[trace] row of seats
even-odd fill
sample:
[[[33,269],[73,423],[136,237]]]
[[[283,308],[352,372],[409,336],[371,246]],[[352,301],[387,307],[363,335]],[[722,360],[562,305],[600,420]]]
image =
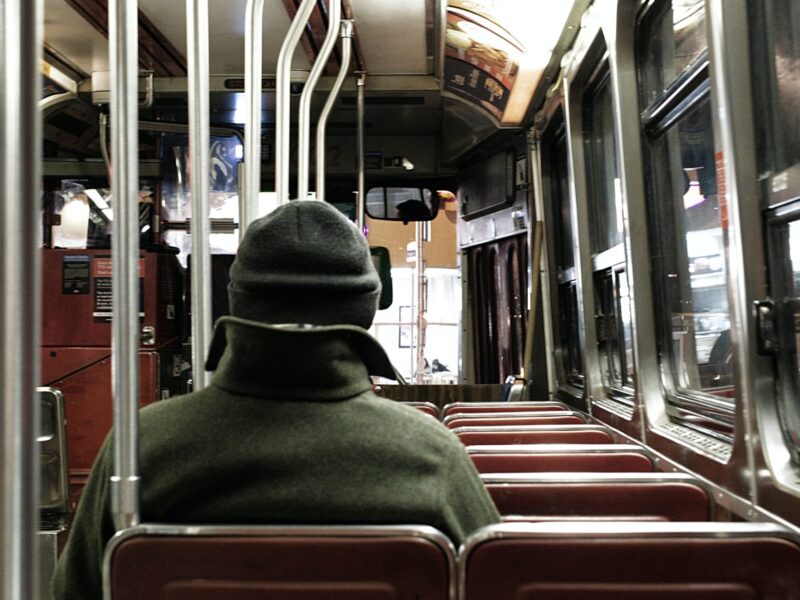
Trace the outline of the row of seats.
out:
[[[696,600],[727,599],[800,600],[800,538],[784,527],[767,523],[715,523],[710,492],[690,474],[656,472],[654,458],[644,447],[617,442],[614,432],[557,402],[450,405],[441,412],[433,405],[414,405],[441,420],[462,440],[505,521],[473,533],[457,553],[445,535],[427,526],[187,526],[143,525],[123,531],[109,545],[104,566],[104,586],[114,600],[168,599],[293,600],[517,600],[616,599]]]
[[[433,405],[422,403],[412,405],[441,420],[465,445],[499,511],[506,521],[525,522],[571,519],[614,519],[685,522],[708,521],[715,516],[711,493],[701,481],[687,474],[656,472],[654,458],[644,447],[631,444],[618,444],[611,430],[603,424],[592,423],[589,416],[558,402],[541,402],[533,403],[508,402],[504,403],[458,403],[447,405],[441,413]]]
[[[427,526],[297,527],[187,527],[145,525],[126,530],[111,541],[104,566],[106,597],[115,600],[141,600],[157,598],[172,600],[391,600],[631,600],[645,598],[660,600],[787,600],[800,598],[800,539],[785,528],[769,524],[734,523],[562,522],[502,524],[483,528],[471,536],[457,554],[443,534]]]

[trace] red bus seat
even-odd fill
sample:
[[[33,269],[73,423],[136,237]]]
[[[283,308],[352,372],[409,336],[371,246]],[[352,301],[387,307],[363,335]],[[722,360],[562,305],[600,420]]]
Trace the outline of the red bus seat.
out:
[[[652,472],[655,468],[653,459],[646,449],[634,444],[518,444],[514,445],[478,445],[468,446],[467,450],[479,472],[486,473],[542,472]]]
[[[538,411],[571,410],[571,407],[561,402],[549,401],[544,401],[540,402],[456,402],[445,405],[442,411],[442,419],[452,414],[494,412],[527,412]]]
[[[566,425],[546,425],[483,427],[460,427],[452,430],[464,445],[525,444],[613,444],[614,440],[608,429],[602,425],[568,424]]]
[[[451,430],[460,427],[483,426],[506,426],[529,425],[551,425],[574,424],[586,424],[586,419],[579,415],[568,411],[558,412],[542,412],[537,416],[533,413],[503,413],[507,417],[489,417],[476,413],[468,415],[456,414],[446,418],[443,423]]]
[[[481,477],[501,515],[542,516],[616,516],[624,520],[627,516],[650,516],[672,521],[705,521],[713,518],[711,496],[695,477],[678,473],[556,473],[544,472],[534,474],[520,473],[482,474]]]
[[[795,534],[780,526],[760,523],[645,523],[641,522],[595,523],[563,523],[503,524],[481,529],[467,540],[459,559],[460,600],[639,600],[643,598],[662,600],[779,600],[800,597],[800,541]]]
[[[572,452],[550,453],[514,453],[510,451],[505,453],[470,454],[471,458],[479,473],[559,472],[652,472],[654,467],[652,462],[648,456],[639,452]]]
[[[256,526],[195,526],[141,525],[120,532],[109,542],[104,563],[104,586],[106,600],[219,600],[254,600],[266,597],[277,600],[378,600],[428,598],[440,600],[455,600],[455,551],[447,538],[435,529],[424,526],[305,526],[290,527]]]

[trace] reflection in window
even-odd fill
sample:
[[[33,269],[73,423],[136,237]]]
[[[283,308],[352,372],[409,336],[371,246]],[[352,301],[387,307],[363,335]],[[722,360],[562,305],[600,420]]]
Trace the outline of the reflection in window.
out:
[[[553,274],[553,289],[557,291],[557,297],[553,303],[553,309],[557,343],[556,354],[562,381],[576,387],[583,387],[583,360],[578,318],[576,276],[574,257],[572,225],[573,220],[569,190],[568,148],[565,128],[562,115],[559,111],[550,129],[551,134],[546,139],[543,156],[549,184],[548,188],[550,212],[553,223],[553,243],[551,250],[555,267]]]
[[[595,283],[595,289],[597,294],[596,305],[597,313],[596,318],[597,338],[602,360],[603,380],[607,385],[622,384],[621,367],[621,359],[619,350],[620,340],[616,307],[613,273],[609,270],[598,272]]]
[[[618,159],[609,71],[606,67],[584,96],[584,123],[585,129],[589,211],[592,216],[591,243],[594,264],[595,330],[601,362],[601,372],[603,383],[609,396],[628,403],[634,382],[628,375],[628,365],[632,365],[632,352],[626,357],[622,316],[624,310],[630,326],[630,303],[628,292],[624,244],[625,226],[625,211],[619,176]],[[624,286],[619,285],[621,280],[625,280]],[[628,338],[632,345],[632,335]]]
[[[800,9],[796,0],[764,0],[760,2],[748,2],[749,25],[752,29],[751,42],[753,91],[759,173],[765,179],[771,177],[774,183],[783,171],[800,169]],[[785,437],[794,456],[796,464],[800,463],[800,203],[783,204],[787,199],[800,197],[800,190],[792,177],[787,177],[778,196],[764,198],[764,205],[776,207],[765,214],[769,226],[768,243],[770,251],[769,273],[770,295],[775,303],[779,347],[775,358],[778,374],[776,385],[779,413]]]
[[[555,231],[556,247],[556,263],[559,269],[569,269],[574,267],[574,255],[572,229],[572,217],[569,193],[568,155],[565,129],[561,129],[553,144],[553,155],[551,159],[552,192],[553,212],[557,226]]]
[[[579,328],[577,294],[577,288],[575,282],[559,285],[558,291],[559,303],[559,351],[561,355],[561,362],[564,368],[567,381],[571,384],[583,388],[583,355]]]
[[[592,252],[597,253],[611,248],[623,242],[624,221],[623,216],[623,204],[619,184],[617,161],[617,150],[614,132],[614,126],[610,79],[608,74],[594,92],[587,95],[585,100],[587,109],[587,139],[592,202]]]
[[[724,206],[720,206],[716,183],[710,101],[706,99],[674,125],[656,142],[658,160],[664,161],[669,157],[680,158],[670,163],[668,174],[672,195],[671,206],[665,205],[660,214],[672,221],[665,229],[662,243],[663,259],[662,284],[669,309],[672,334],[671,359],[674,380],[678,388],[697,390],[724,397],[731,396],[732,375],[729,308],[725,265],[727,250],[723,220]]]
[[[708,69],[705,57],[706,44],[704,6],[703,0],[673,0],[659,3],[645,15],[637,32],[640,60],[639,73],[644,102],[643,110],[648,164],[648,205],[649,231],[653,256],[654,313],[658,324],[658,350],[668,402],[668,412],[673,420],[723,441],[732,440],[735,393],[732,378],[732,349],[728,301],[727,254],[728,250],[726,205],[724,196],[718,195]]]
[[[800,7],[796,1],[774,1],[773,11],[774,17],[772,21],[774,36],[774,74],[776,86],[777,104],[776,116],[777,120],[776,134],[778,138],[775,150],[777,154],[777,170],[783,170],[800,161],[800,87],[797,82],[800,78]]]
[[[642,39],[647,40],[644,50],[642,75],[644,102],[648,105],[661,95],[670,85],[707,47],[704,0],[675,0],[662,3],[659,13],[652,16],[645,27]]]
[[[209,197],[209,217],[217,222],[217,226],[212,220],[212,232],[209,236],[211,254],[235,254],[239,238],[238,231],[231,226],[239,220],[238,177],[238,165],[242,157],[243,147],[239,139],[233,136],[211,136],[210,143]],[[188,177],[190,164],[187,134],[161,134],[161,157],[163,176],[161,187],[161,217],[172,223],[182,223],[191,218],[191,196]],[[191,233],[185,230],[168,228],[163,237],[164,242],[179,249],[179,259],[185,267],[191,251]],[[225,232],[220,232],[217,227]]]
[[[772,295],[775,299],[777,325],[776,330],[779,338],[776,356],[779,378],[778,390],[781,397],[780,413],[787,439],[790,441],[796,456],[800,453],[800,380],[800,222],[798,218],[800,211],[800,202],[785,208],[787,215],[783,217],[768,217],[771,225],[769,238],[772,278]]]
[[[633,330],[630,292],[627,275],[625,271],[618,271],[616,274],[616,285],[618,298],[617,311],[621,334],[623,351],[621,355],[622,359],[622,363],[621,384],[632,386],[635,373],[633,355]]]

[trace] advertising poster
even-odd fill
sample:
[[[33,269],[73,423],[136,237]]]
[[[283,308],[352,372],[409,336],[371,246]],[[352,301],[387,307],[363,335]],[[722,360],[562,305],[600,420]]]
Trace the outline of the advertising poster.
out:
[[[519,71],[524,49],[516,40],[491,17],[491,3],[460,0],[451,0],[448,7],[446,41],[445,76],[445,90],[476,103],[497,119],[501,119]]]

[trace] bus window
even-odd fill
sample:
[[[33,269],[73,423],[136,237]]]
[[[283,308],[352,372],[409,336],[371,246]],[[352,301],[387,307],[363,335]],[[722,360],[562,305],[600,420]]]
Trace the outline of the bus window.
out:
[[[760,178],[766,180],[764,201],[769,257],[769,295],[774,301],[778,346],[775,358],[777,373],[775,389],[784,436],[795,462],[800,462],[800,339],[800,225],[800,187],[795,174],[800,170],[800,100],[797,83],[800,72],[800,7],[793,0],[766,0],[762,2],[749,4],[749,21],[752,27],[751,47],[754,58],[752,71],[758,165]]]
[[[570,203],[568,149],[563,113],[560,109],[546,130],[543,139],[543,170],[550,173],[545,191],[548,197],[550,219],[554,223],[552,243],[549,249],[553,269],[551,283],[554,294],[552,302],[556,364],[560,386],[567,385],[580,390],[583,386],[583,361],[581,339],[579,332],[574,244],[572,232],[573,215]]]
[[[699,44],[705,44],[704,3],[698,0],[691,2],[662,2],[646,14],[639,27],[640,53],[639,77],[644,98],[653,100],[644,106],[647,199],[651,246],[655,258],[653,269],[658,344],[668,401],[668,411],[674,421],[725,441],[732,439],[732,424],[735,400],[732,377],[728,283],[726,268],[728,252],[726,207],[718,196],[707,56]]]
[[[632,357],[632,336],[628,334],[631,350],[628,354],[623,343],[622,314],[630,315],[627,276],[627,262],[624,245],[625,233],[625,208],[619,177],[618,148],[614,131],[614,119],[609,67],[603,64],[583,95],[583,114],[589,212],[591,219],[590,242],[594,273],[595,317],[594,324],[600,357],[601,376],[607,396],[632,408],[634,381],[628,374],[628,365],[633,370]],[[630,327],[630,318],[626,321]]]
[[[209,191],[210,217],[213,221],[209,240],[212,254],[235,254],[240,236],[234,226],[239,220],[238,177],[238,164],[242,157],[243,147],[238,137],[212,136],[210,142],[211,163],[210,168]],[[191,250],[191,234],[184,225],[191,216],[191,195],[189,189],[188,171],[189,167],[188,138],[186,134],[165,134],[160,135],[160,142],[163,179],[161,186],[161,214],[166,223],[163,242],[179,249],[179,258],[185,267]]]

